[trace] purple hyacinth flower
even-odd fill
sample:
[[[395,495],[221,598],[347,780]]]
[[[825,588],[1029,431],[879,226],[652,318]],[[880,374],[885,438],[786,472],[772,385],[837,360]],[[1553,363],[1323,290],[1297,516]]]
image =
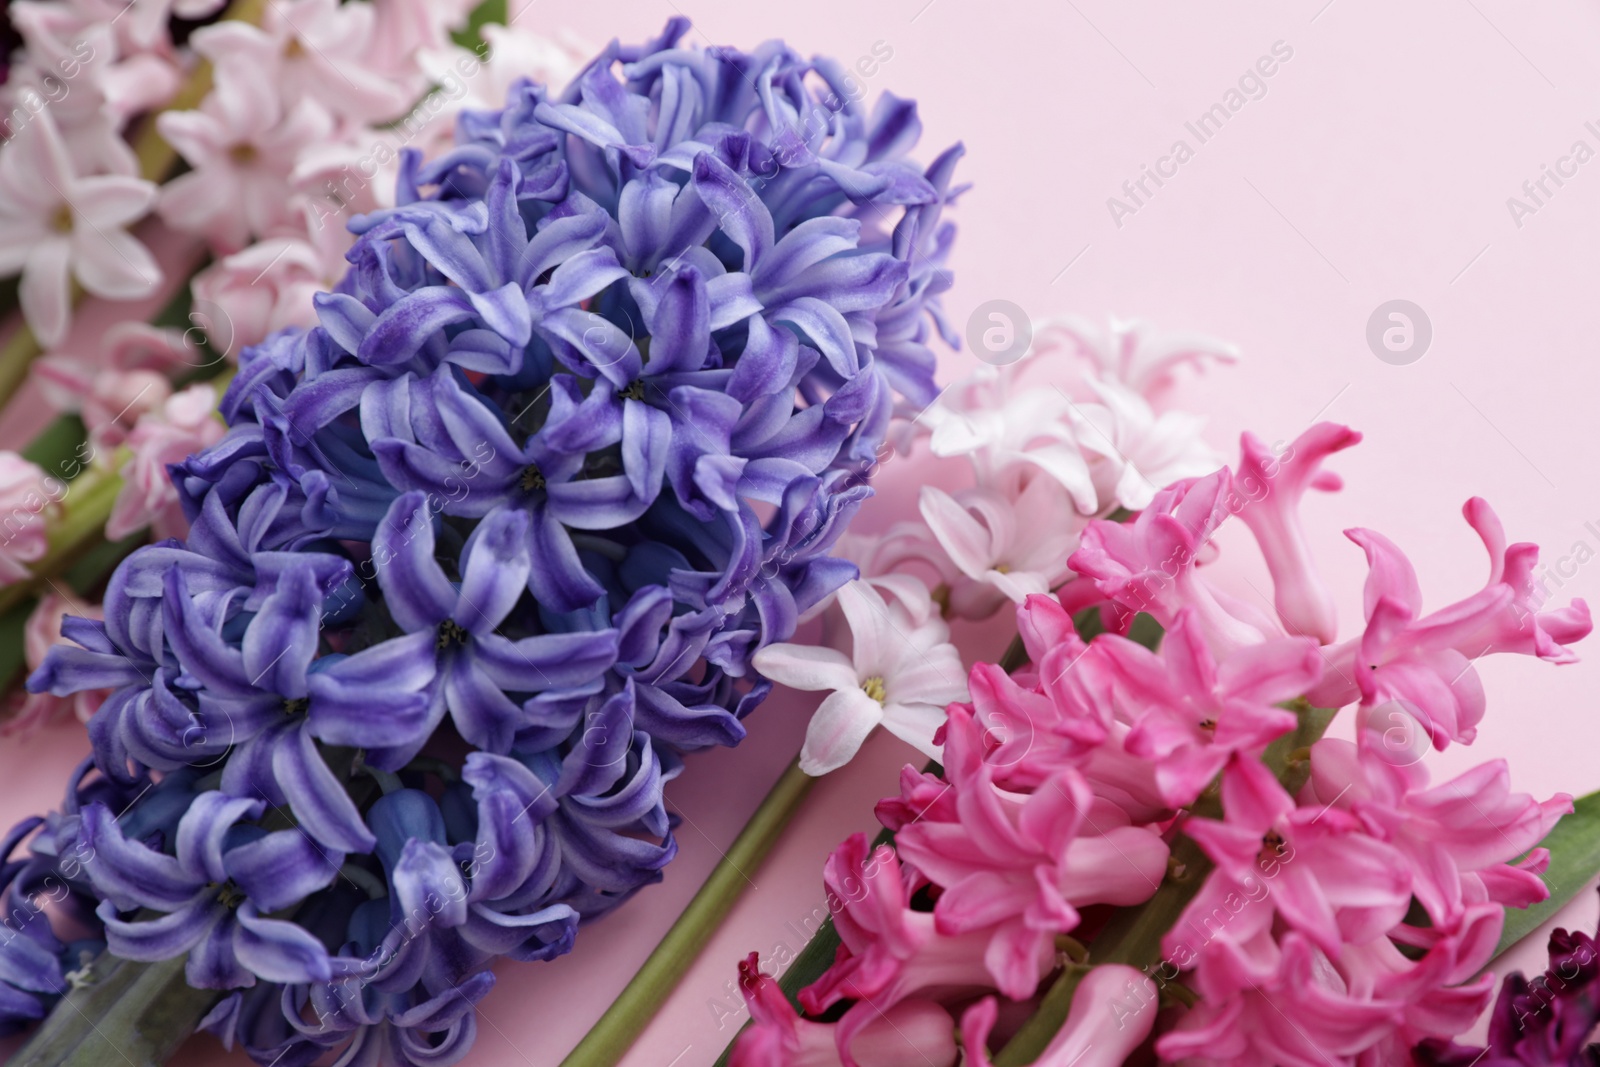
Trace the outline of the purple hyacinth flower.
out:
[[[94,857],[87,864],[90,877],[105,898],[99,909],[111,952],[125,959],[148,961],[169,959],[187,953],[186,978],[194,988],[231,988],[253,985],[258,978],[278,982],[326,981],[332,974],[323,943],[292,922],[262,917],[262,912],[286,908],[333,882],[344,856],[319,846],[298,830],[267,832],[241,824],[241,820],[260,818],[263,802],[212,792],[198,795],[178,825],[174,854],[164,853],[125,838],[109,808],[95,802],[81,812],[81,838]],[[159,919],[127,920],[118,915],[144,907],[165,913]]]
[[[532,520],[528,512],[504,507],[489,514],[475,529],[461,551],[459,584],[452,582],[435,559],[434,519],[424,492],[410,491],[397,498],[374,537],[373,560],[389,613],[406,635],[384,643],[400,656],[438,664],[429,692],[428,734],[447,706],[461,736],[480,750],[508,752],[525,713],[511,694],[530,694],[584,686],[597,681],[616,659],[617,637],[615,630],[542,634],[513,640],[496,632],[520,599],[534,569]],[[402,764],[415,750],[403,750]]]
[[[428,700],[423,691],[435,674],[432,662],[401,645],[384,641],[346,657],[317,656],[323,597],[311,569],[287,570],[244,628],[237,646],[226,640],[189,592],[181,570],[168,574],[163,602],[165,634],[185,674],[202,684],[214,718],[221,716],[235,747],[223,770],[223,788],[231,793],[288,805],[299,824],[322,844],[348,852],[370,850],[374,842],[353,801],[318,749],[318,742],[339,746],[368,747],[419,745],[428,733]]]

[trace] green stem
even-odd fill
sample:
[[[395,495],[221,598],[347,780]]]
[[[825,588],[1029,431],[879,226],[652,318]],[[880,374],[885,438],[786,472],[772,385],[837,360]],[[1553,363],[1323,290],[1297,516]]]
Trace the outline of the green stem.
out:
[[[800,770],[797,761],[784,772],[689,904],[609,1009],[562,1063],[562,1067],[611,1067],[622,1058],[694,961],[749,882],[749,874],[758,869],[816,780]]]
[[[156,963],[140,963],[117,959],[105,953],[91,967],[92,982],[68,991],[33,1037],[10,1061],[11,1067],[104,1067],[111,1064],[132,1064],[136,1067],[155,1067],[170,1058],[220,996],[219,991],[192,989],[185,979],[186,956]]]
[[[49,581],[104,539],[104,528],[122,484],[121,477],[108,469],[92,468],[68,484],[69,490],[62,503],[59,521],[50,525],[46,553],[29,567],[36,578],[17,582],[0,589],[0,615],[38,592],[41,587],[48,588]]]

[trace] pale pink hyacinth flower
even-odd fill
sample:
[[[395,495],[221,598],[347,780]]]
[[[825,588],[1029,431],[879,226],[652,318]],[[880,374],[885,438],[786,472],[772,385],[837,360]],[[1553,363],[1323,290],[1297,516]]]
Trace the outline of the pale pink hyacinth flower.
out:
[[[439,47],[440,43],[449,41],[451,30],[463,24],[477,5],[477,0],[372,0],[373,24],[369,38],[367,59],[378,69],[395,77],[416,76],[423,65],[418,51]],[[515,19],[514,8],[506,14]]]
[[[18,299],[29,326],[44,346],[56,345],[65,336],[71,315],[70,279],[75,276],[87,292],[110,300],[130,300],[148,296],[159,285],[163,274],[147,248],[124,229],[143,216],[155,199],[155,186],[141,179],[117,175],[78,176],[52,117],[46,109],[0,149],[0,274],[22,273]]]
[[[17,692],[4,724],[0,726],[0,736],[26,736],[68,712],[80,723],[86,724],[110,692],[110,689],[84,691],[68,697],[59,697],[46,693]],[[61,635],[62,619],[68,616],[91,619],[103,619],[103,609],[98,605],[73,600],[51,591],[41,598],[26,622],[23,633],[24,658],[29,670],[37,669],[50,648],[64,641]]]
[[[115,12],[100,15],[82,10],[86,5],[27,3],[11,5],[7,13],[26,44],[0,93],[13,135],[25,127],[36,113],[49,110],[78,174],[138,175],[137,156],[121,132],[131,117],[164,105],[179,88],[183,74],[170,50],[144,51],[118,35],[123,20],[115,18]]]
[[[739,964],[739,987],[751,1013],[751,1025],[737,1036],[729,1056],[729,1067],[842,1067],[846,1063],[836,1039],[837,1024],[800,1018],[773,978],[760,972],[758,954],[752,953]],[[861,1028],[850,1043],[849,1055],[859,1067],[954,1067],[958,1058],[954,1021],[946,1010],[929,1000],[904,1000]]]
[[[1180,411],[1156,412],[1142,395],[1113,380],[1087,380],[1089,399],[1075,400],[1071,410],[1077,440],[1088,461],[1091,480],[1104,510],[1113,506],[1135,511],[1145,508],[1159,489],[1176,481],[1209,473],[1221,464],[1221,457],[1200,438],[1206,421],[1203,417]]]
[[[393,58],[373,55],[376,26],[374,5],[367,3],[345,4],[335,0],[277,0],[268,5],[259,26],[234,19],[198,30],[191,40],[198,53],[251,71],[280,102],[286,113],[295,113],[305,103],[347,122],[362,123],[391,120],[403,114],[422,89],[420,78],[410,80],[396,77]]]
[[[317,321],[312,296],[330,288],[327,265],[321,252],[309,242],[295,237],[274,237],[257,242],[208,266],[191,281],[195,300],[220,310],[222,319],[217,325],[228,355],[235,358],[244,347],[258,343],[276,331],[291,326],[313,327]]]
[[[166,467],[212,445],[224,435],[225,427],[215,416],[216,392],[210,384],[197,384],[171,396],[160,409],[143,415],[125,442],[133,455],[121,469],[124,481],[106,525],[107,538],[119,539],[149,525],[157,538],[185,535],[188,525]]]
[[[836,601],[849,627],[852,649],[850,655],[830,647],[791,643],[771,644],[756,653],[752,664],[763,676],[793,689],[829,692],[813,715],[800,756],[800,766],[807,774],[822,775],[846,764],[877,725],[934,758],[940,753],[933,737],[943,723],[945,706],[966,696],[965,677],[959,653],[949,642],[948,626],[926,605],[918,612],[908,611],[898,599],[891,605],[871,583],[858,580],[841,587]],[[926,591],[904,586],[908,595],[927,601]]]
[[[942,458],[965,457],[971,462],[979,485],[998,485],[1015,466],[1033,467],[1054,479],[1068,492],[1080,514],[1091,515],[1104,510],[1073,426],[1073,402],[1062,390],[1053,387],[1025,385],[1018,379],[1037,362],[1026,358],[1002,368],[982,367],[964,381],[952,385],[920,418],[919,425],[931,427],[929,442],[932,453]]]
[[[474,52],[452,45],[446,38],[434,47],[418,50],[416,61],[431,83],[440,87],[437,99],[427,104],[427,125],[415,144],[429,159],[452,144],[456,118],[463,110],[502,108],[515,82],[525,77],[558,93],[576,77],[596,49],[567,30],[548,35],[534,31],[527,23],[511,25],[487,24],[480,29],[486,49]]]
[[[1133,967],[1106,963],[1087,972],[1074,991],[1068,1015],[1046,1048],[1032,1061],[1032,1067],[1122,1067],[1149,1036],[1160,1010],[1155,982]],[[960,1025],[966,1067],[993,1067],[986,1046],[999,1012],[994,997],[987,997],[967,1008]]]
[[[1211,363],[1232,364],[1239,360],[1239,349],[1230,343],[1199,334],[1165,332],[1142,320],[1122,320],[1112,317],[1104,329],[1082,316],[1066,315],[1034,323],[1034,351],[1047,353],[1064,348],[1087,361],[1103,378],[1118,382],[1149,400],[1156,400],[1172,385],[1178,369],[1187,365],[1199,371]]]
[[[49,479],[38,466],[12,451],[0,451],[0,587],[31,577],[27,564],[40,559],[47,551],[47,523],[65,489],[60,482]]]
[[[923,486],[918,508],[927,528],[966,581],[952,587],[949,600],[953,614],[970,618],[985,618],[1007,600],[1020,604],[1029,594],[1048,592],[1072,575],[1066,561],[1076,543],[1082,524],[1069,496],[1054,479],[1033,472],[1014,496],[990,488],[976,487],[951,494],[932,486]]]
[[[85,423],[90,451],[79,459],[107,462],[142,416],[161,407],[172,393],[168,378],[177,369],[193,365],[196,356],[180,331],[160,328],[141,322],[120,322],[107,330],[98,347],[98,356],[81,356],[68,349],[49,353],[36,360],[31,371],[47,402],[58,412],[79,414]]]
[[[176,230],[201,234],[218,250],[229,253],[242,249],[252,237],[265,235],[291,220],[289,175],[300,150],[333,134],[333,117],[319,104],[304,98],[289,106],[281,100],[274,70],[256,65],[247,53],[237,54],[229,47],[248,26],[226,21],[197,31],[191,41],[196,51],[212,61],[217,68],[216,84],[197,110],[164,112],[156,119],[159,131],[194,169],[163,185],[158,209],[163,219]]]

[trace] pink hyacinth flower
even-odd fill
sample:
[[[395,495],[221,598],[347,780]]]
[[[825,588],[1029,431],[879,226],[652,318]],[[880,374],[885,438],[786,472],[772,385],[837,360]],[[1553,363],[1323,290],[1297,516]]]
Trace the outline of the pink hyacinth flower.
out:
[[[945,773],[955,800],[955,821],[922,818],[900,830],[896,843],[902,857],[943,888],[934,912],[939,932],[954,935],[991,931],[985,961],[997,989],[1016,1001],[1031,995],[1038,980],[1037,959],[1049,954],[1055,935],[1077,928],[1079,907],[1091,904],[1136,905],[1155,893],[1165,874],[1169,849],[1156,831],[1128,825],[1126,814],[1113,821],[1096,815],[1094,794],[1082,775],[1069,768],[1052,777],[1030,794],[1013,794],[996,788],[972,712],[953,706],[946,734]]]
[[[1340,707],[1358,698],[1369,710],[1392,701],[1414,716],[1436,748],[1443,749],[1451,742],[1470,743],[1485,709],[1484,693],[1471,661],[1493,652],[1532,654],[1559,664],[1576,658],[1566,646],[1589,634],[1592,626],[1587,605],[1579,598],[1563,609],[1542,612],[1531,576],[1538,549],[1531,543],[1506,544],[1500,522],[1486,503],[1475,497],[1464,506],[1464,514],[1485,545],[1491,562],[1488,584],[1476,594],[1422,617],[1421,592],[1412,563],[1392,541],[1375,531],[1354,528],[1345,534],[1366,552],[1370,570],[1363,595],[1367,626],[1361,637],[1329,649],[1330,670],[1308,698],[1322,707]]]
[[[1399,999],[1380,999],[1350,988],[1307,938],[1293,931],[1283,937],[1281,950],[1264,931],[1244,945],[1222,937],[1208,944],[1190,984],[1201,998],[1172,1031],[1160,1036],[1155,1046],[1163,1061],[1210,1067],[1331,1067],[1356,1067],[1357,1056],[1389,1035],[1406,1005]]]
[[[1184,608],[1162,642],[1160,656],[1131,641],[1111,635],[1099,639],[1118,671],[1121,685],[1142,708],[1125,745],[1130,753],[1152,760],[1163,796],[1174,808],[1190,805],[1222,769],[1234,752],[1256,756],[1273,740],[1296,727],[1295,714],[1277,706],[1306,692],[1321,677],[1322,663],[1316,643],[1304,638],[1274,638],[1239,649],[1218,663],[1199,634],[1192,608]]]
[[[1278,457],[1257,436],[1246,432],[1241,439],[1241,463],[1233,482],[1246,501],[1238,513],[1256,538],[1274,583],[1276,611],[1290,633],[1307,636],[1327,645],[1337,638],[1337,623],[1332,594],[1315,569],[1298,511],[1301,498],[1310,489],[1334,491],[1342,484],[1337,476],[1320,468],[1326,457],[1360,442],[1360,433],[1332,422],[1321,422],[1302,434]]]
[[[1240,504],[1230,471],[1224,467],[1208,477],[1178,483],[1157,493],[1150,506],[1129,522],[1093,521],[1082,535],[1081,545],[1068,561],[1075,572],[1093,581],[1102,595],[1116,604],[1127,614],[1145,612],[1170,629],[1182,607],[1191,607],[1208,644],[1218,656],[1280,632],[1275,623],[1241,617],[1235,604],[1226,604],[1195,571],[1216,529]]]
[[[798,996],[807,1014],[820,1014],[841,1001],[855,1001],[838,1021],[837,1046],[847,1067],[855,1067],[848,1054],[855,1036],[893,1007],[925,990],[937,990],[944,994],[993,989],[993,980],[983,958],[990,942],[988,931],[950,936],[937,930],[933,913],[912,910],[909,897],[921,881],[914,871],[903,868],[895,852],[886,845],[870,851],[865,835],[857,832],[837,846],[823,869],[829,904],[842,945],[833,965]],[[1034,984],[1052,968],[1053,952],[1047,948],[1035,961]]]
[[[1195,941],[1221,938],[1241,943],[1268,926],[1274,913],[1329,955],[1336,955],[1343,941],[1364,941],[1385,934],[1402,920],[1410,903],[1412,878],[1403,859],[1393,847],[1366,834],[1359,821],[1345,811],[1330,807],[1299,808],[1267,767],[1256,758],[1233,756],[1222,778],[1223,821],[1195,818],[1184,823],[1184,830],[1215,863],[1216,869],[1162,943],[1170,956]],[[1253,902],[1241,911],[1231,906],[1230,895]]]
[[[71,318],[70,280],[75,277],[89,293],[112,300],[132,300],[151,294],[161,282],[162,272],[148,249],[125,229],[146,214],[156,195],[156,186],[137,178],[111,174],[79,176],[49,110],[36,116],[0,150],[0,274],[22,273],[18,300],[29,326],[43,345],[57,345],[65,335]]]
[[[26,565],[41,558],[47,550],[47,520],[66,490],[62,483],[47,478],[40,468],[14,452],[0,450],[0,587],[31,577],[31,573]]]
[[[26,735],[69,711],[79,723],[87,723],[111,690],[84,690],[65,698],[47,693],[18,693],[7,720],[0,728],[0,736]],[[61,620],[68,615],[97,619],[104,618],[100,605],[88,605],[52,592],[43,596],[28,618],[23,631],[24,658],[30,671],[38,667],[51,647],[64,641],[61,635]]]
[[[318,321],[311,297],[330,288],[327,267],[319,250],[306,241],[289,237],[275,237],[255,243],[212,264],[193,278],[192,287],[197,304],[211,305],[220,311],[220,346],[229,356],[236,356],[244,347],[259,343],[272,333],[289,326],[313,326]]]
[[[50,353],[37,360],[31,370],[46,399],[56,411],[79,413],[85,424],[92,449],[89,459],[109,462],[112,453],[126,442],[129,433],[143,415],[160,409],[173,392],[168,379],[173,370],[196,365],[200,353],[188,345],[184,334],[176,330],[158,328],[142,322],[120,322],[106,331],[95,356],[83,356],[67,350]]]
[[[1128,966],[1108,964],[1094,967],[1082,978],[1073,994],[1068,1016],[1045,1049],[1032,1062],[1032,1067],[1122,1067],[1150,1034],[1159,1010],[1156,985],[1138,970]],[[993,1067],[986,1047],[998,1013],[995,998],[987,997],[968,1008],[961,1019],[961,1032],[967,1067]]]
[[[243,22],[227,21],[198,30],[192,39],[195,50],[213,62],[217,71],[216,84],[197,110],[164,112],[156,118],[159,131],[193,169],[163,185],[157,211],[172,228],[203,235],[219,252],[232,253],[242,249],[252,237],[265,236],[290,220],[291,171],[301,150],[332,135],[335,121],[324,108],[307,98],[285,106],[271,70],[251,62],[252,52],[235,48],[255,30]]]
[[[1559,792],[1544,802],[1511,790],[1509,768],[1504,760],[1489,761],[1429,789],[1426,770],[1406,756],[1396,759],[1380,734],[1367,730],[1358,745],[1341,739],[1325,738],[1312,747],[1311,772],[1301,803],[1328,804],[1350,813],[1405,857],[1412,874],[1412,892],[1428,913],[1432,926],[1417,930],[1406,940],[1423,945],[1431,944],[1441,932],[1455,932],[1469,908],[1487,899],[1507,907],[1524,907],[1549,897],[1545,883],[1526,867],[1511,864],[1526,854],[1537,863],[1549,854],[1536,846],[1563,815],[1573,810],[1570,795]]]
[[[169,397],[160,410],[144,415],[128,436],[127,445],[133,456],[122,468],[124,484],[115,501],[106,526],[107,537],[115,541],[149,525],[157,538],[183,535],[189,528],[166,467],[217,442],[226,430],[214,414],[216,395],[213,386],[199,383]]]
[[[773,978],[759,971],[759,956],[753,952],[739,964],[739,987],[751,1013],[751,1024],[735,1039],[728,1062],[730,1067],[843,1067],[846,1063],[836,1039],[837,1024],[803,1019],[797,1014]],[[937,1004],[926,1000],[904,1000],[855,1032],[848,1055],[861,1067],[953,1067],[958,1057],[952,1016]]]

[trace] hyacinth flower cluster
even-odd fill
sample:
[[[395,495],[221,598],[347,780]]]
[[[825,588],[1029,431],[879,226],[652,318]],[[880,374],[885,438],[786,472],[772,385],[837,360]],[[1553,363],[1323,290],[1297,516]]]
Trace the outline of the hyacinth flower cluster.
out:
[[[823,611],[823,645],[777,644],[758,651],[755,665],[765,677],[794,689],[829,691],[811,722],[799,764],[808,774],[823,775],[849,761],[878,725],[933,758],[946,704],[967,698],[966,673],[948,625],[955,620],[982,621],[1035,593],[1047,593],[1072,575],[1066,561],[1091,521],[1147,505],[1158,485],[1212,471],[1221,460],[1199,436],[1204,419],[1163,404],[1180,369],[1236,360],[1232,346],[1202,336],[1164,333],[1143,322],[1112,320],[1107,329],[1069,316],[1035,325],[1036,342],[1021,360],[1004,366],[986,366],[943,391],[933,403],[896,427],[895,448],[882,462],[894,462],[926,439],[928,480],[919,491],[917,518],[893,523],[883,534],[845,534],[839,551],[860,565],[862,577],[846,586]],[[1065,385],[1048,385],[1040,370],[1048,365]],[[971,483],[955,489],[940,484],[964,475]]]
[[[1369,560],[1361,631],[1340,642],[1331,594],[1316,570],[1297,508],[1305,491],[1339,487],[1324,461],[1360,438],[1348,428],[1323,422],[1277,450],[1246,434],[1237,467],[1174,482],[1124,521],[1089,521],[1056,592],[1028,594],[1016,611],[1024,665],[976,664],[938,735],[940,768],[903,770],[900,793],[877,807],[893,843],[872,847],[858,834],[838,846],[823,873],[840,947],[831,967],[798,993],[798,1013],[751,959],[741,970],[754,1024],[733,1045],[734,1066],[982,1064],[1009,1042],[1008,1060],[1057,1067],[1105,1067],[1149,1058],[1208,1067],[1382,1065],[1448,1061],[1442,1042],[1469,1029],[1494,995],[1491,960],[1507,910],[1545,899],[1543,836],[1572,804],[1564,793],[1543,801],[1512,790],[1503,760],[1434,784],[1421,761],[1427,751],[1471,742],[1486,705],[1474,660],[1497,651],[1564,663],[1592,624],[1582,601],[1547,611],[1533,577],[1537,546],[1509,543],[1488,504],[1474,498],[1463,511],[1490,558],[1482,590],[1427,612],[1413,566],[1396,545],[1371,529],[1345,531]],[[1218,528],[1235,515],[1253,535],[1276,587],[1273,600],[1238,598],[1207,574]],[[1321,736],[1334,710],[1353,718],[1347,738]],[[1564,1016],[1588,1032],[1582,991]]]
[[[923,168],[907,157],[921,130],[914,104],[887,96],[871,111],[845,93],[840,68],[771,42],[749,53],[681,46],[686,23],[678,19],[643,47],[608,46],[563,94],[518,81],[501,110],[463,112],[454,148],[432,160],[406,155],[395,206],[358,217],[348,276],[315,302],[318,326],[283,330],[247,352],[221,403],[228,433],[171,470],[191,532],[133,553],[110,579],[103,620],[72,618],[28,685],[57,696],[109,689],[89,724],[96,768],[117,788],[153,774],[168,819],[142,822],[145,804],[82,803],[61,817],[65,833],[89,846],[85,872],[111,955],[140,962],[186,957],[189,985],[219,992],[205,1026],[265,1063],[308,1063],[336,1049],[346,1062],[449,1064],[467,1051],[495,958],[548,959],[571,948],[575,929],[658,879],[676,849],[661,790],[692,750],[736,743],[770,686],[750,660],[857,572],[829,552],[863,498],[894,413],[935,396],[930,338],[939,327],[956,147]]]
[[[402,147],[436,153],[451,145],[456,116],[466,107],[498,107],[515,76],[564,85],[591,49],[544,37],[529,24],[477,26],[453,42],[475,4],[458,0],[235,0],[140,0],[137,9],[87,0],[40,0],[4,8],[6,66],[0,80],[0,274],[20,275],[11,302],[26,323],[4,350],[0,406],[25,379],[65,426],[84,434],[77,448],[30,460],[0,451],[0,507],[10,518],[0,542],[0,586],[17,585],[51,569],[44,532],[64,521],[65,485],[81,473],[121,482],[114,504],[97,524],[111,541],[182,536],[188,524],[166,468],[220,438],[214,385],[192,378],[230,366],[240,351],[288,325],[316,326],[315,296],[344,275],[350,216],[390,205]],[[20,735],[98,699],[98,694],[73,701],[12,691],[0,707],[0,732]],[[76,290],[106,305],[161,296],[173,273],[184,283],[151,325],[146,307],[103,330],[74,312]],[[29,622],[29,668],[39,665],[32,646],[58,638],[56,594],[40,598]],[[74,597],[76,614],[99,611],[92,598]]]

